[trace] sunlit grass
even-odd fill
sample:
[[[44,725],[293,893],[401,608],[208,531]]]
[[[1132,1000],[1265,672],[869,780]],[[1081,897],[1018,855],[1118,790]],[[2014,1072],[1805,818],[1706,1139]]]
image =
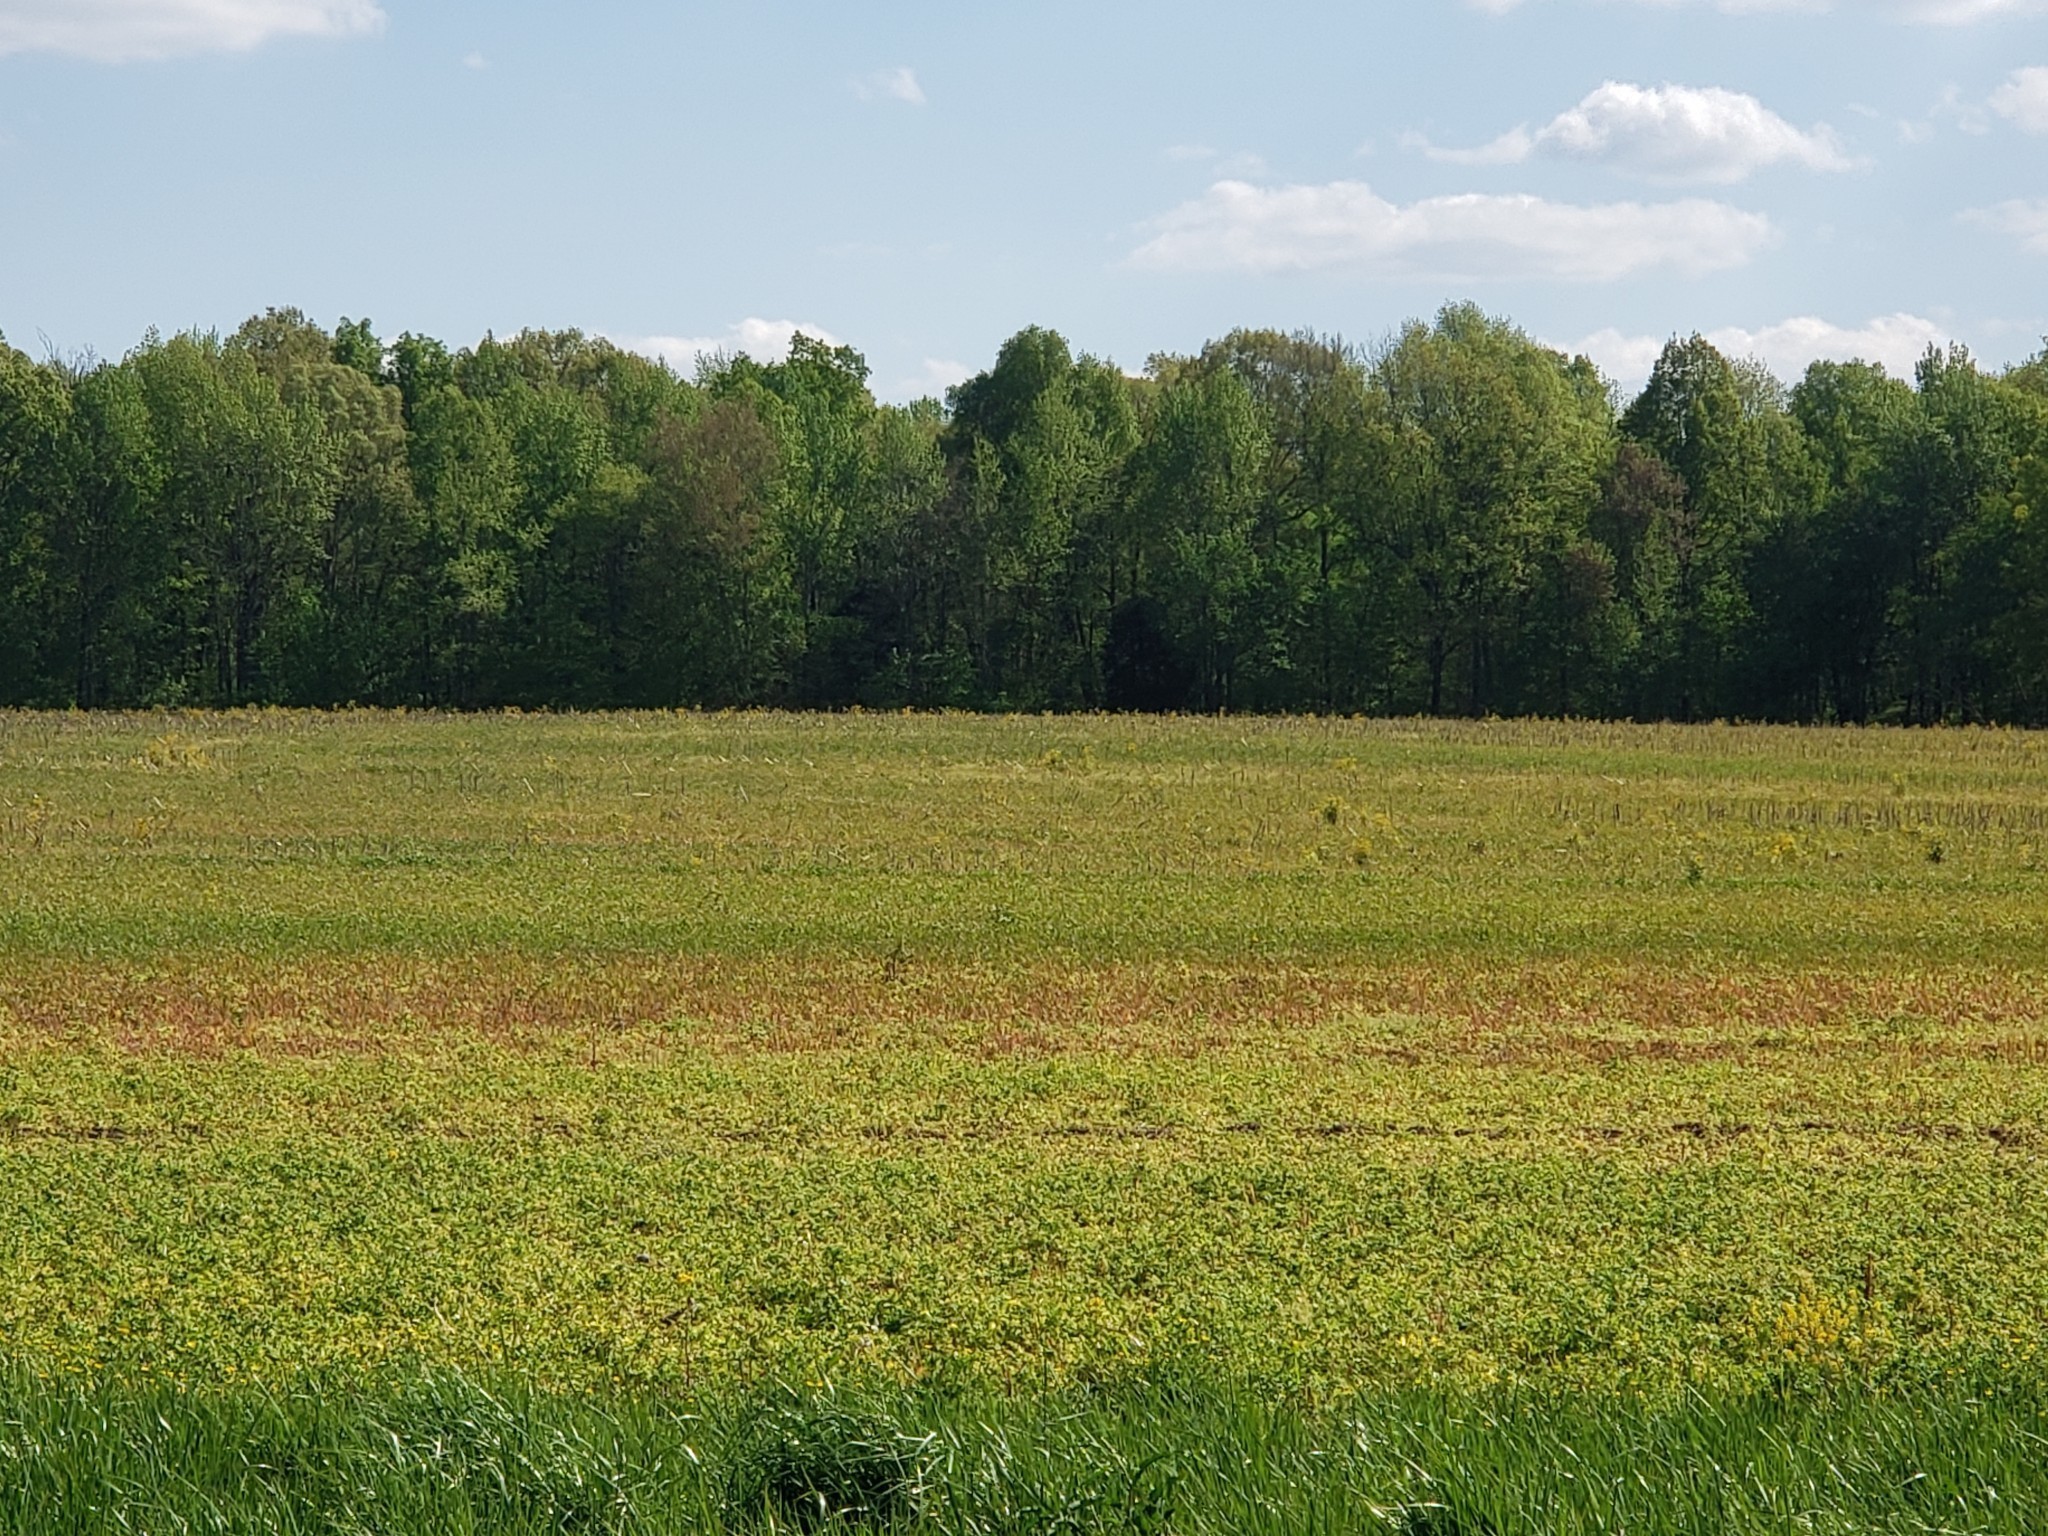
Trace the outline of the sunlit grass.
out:
[[[15,1382],[0,1392],[0,1524],[20,1535],[116,1529],[494,1536],[601,1530],[627,1536],[782,1530],[945,1532],[973,1536],[1059,1532],[1407,1533],[1411,1536],[1546,1536],[1912,1532],[2034,1533],[2048,1496],[2039,1393],[1936,1388],[1907,1403],[1872,1397],[1696,1397],[1663,1406],[1418,1391],[1318,1405],[1280,1404],[1235,1389],[1157,1382],[1111,1394],[1056,1392],[1022,1400],[975,1391],[763,1387],[673,1399],[606,1396],[566,1399],[431,1374],[399,1381],[183,1392]]]

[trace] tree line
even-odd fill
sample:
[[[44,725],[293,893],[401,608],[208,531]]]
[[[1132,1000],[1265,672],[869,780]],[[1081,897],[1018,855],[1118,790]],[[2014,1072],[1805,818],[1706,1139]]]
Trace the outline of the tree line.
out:
[[[39,707],[245,704],[581,707],[743,705],[1570,715],[1686,719],[2048,722],[2048,356],[1993,374],[1959,349],[1928,352],[1909,383],[1866,363],[1816,363],[1793,387],[1695,337],[1671,342],[1641,393],[1625,404],[1597,370],[1466,304],[1363,349],[1308,335],[1245,330],[1132,377],[1035,327],[1008,340],[990,368],[934,402],[878,404],[859,353],[800,336],[784,362],[714,357],[690,379],[594,337],[534,331],[460,351],[409,333],[386,345],[363,320],[325,330],[294,311],[270,311],[229,336],[151,334],[121,362],[36,361],[0,341],[0,704]]]

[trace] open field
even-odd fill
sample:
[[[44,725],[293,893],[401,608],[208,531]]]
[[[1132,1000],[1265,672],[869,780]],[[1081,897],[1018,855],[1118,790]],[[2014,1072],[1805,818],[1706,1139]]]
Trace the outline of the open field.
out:
[[[1900,1382],[2034,1370],[2048,1334],[2048,739],[2036,735],[1270,721],[729,716],[489,717],[242,715],[0,719],[0,1351],[33,1371],[201,1382],[416,1364],[520,1372],[543,1384],[710,1386],[776,1373],[1041,1385],[1124,1379],[1182,1359],[1316,1401],[1360,1387],[1764,1387],[1790,1380]]]
[[[725,1469],[638,1483],[621,1530],[744,1520],[756,1383],[864,1383],[892,1447],[962,1433],[945,1478],[991,1464],[983,1433],[1111,1457],[1060,1496],[1141,1508],[1129,1479],[1155,1452],[1240,1468],[1253,1441],[1297,1457],[1178,1505],[1173,1529],[1317,1529],[1308,1511],[1383,1508],[1408,1530],[2026,1530],[2048,1494],[2031,1480],[2048,1312],[2048,737],[2008,732],[1899,733],[1515,724],[832,716],[416,717],[259,714],[0,717],[0,1356],[17,1375],[0,1455],[60,1478],[86,1421],[97,1475],[118,1483],[259,1417],[319,1466],[421,1504],[418,1529],[470,1529],[404,1447],[482,1413],[418,1409],[438,1371],[527,1384],[520,1429],[569,1458],[474,1529],[550,1529],[561,1477],[596,1488],[627,1444],[674,1468],[687,1441]],[[28,1471],[0,1484],[20,1529],[69,1527]],[[1608,1471],[1575,1491],[1555,1477],[1566,1433]],[[965,1530],[1012,1525],[905,1503],[891,1518]],[[967,1478],[988,1512],[1054,1494]],[[1372,1412],[1433,1440],[1345,1439]],[[699,1403],[723,1431],[660,1422],[658,1402]],[[1417,1509],[1464,1475],[1465,1524]],[[1614,1493],[1645,1463],[1684,1493]],[[828,1393],[789,1410],[851,1434]],[[1228,1383],[1163,1407],[1147,1383]],[[1283,1401],[1307,1416],[1248,1430],[1241,1416]],[[294,1408],[317,1381],[360,1410]]]

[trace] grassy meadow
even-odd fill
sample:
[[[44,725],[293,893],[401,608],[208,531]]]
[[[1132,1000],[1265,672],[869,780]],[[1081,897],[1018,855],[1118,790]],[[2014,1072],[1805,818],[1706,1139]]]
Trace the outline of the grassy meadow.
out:
[[[848,1391],[891,1404],[890,1456],[931,1485],[914,1419],[939,1398],[984,1404],[959,1455],[984,1467],[1008,1402],[1021,1447],[1155,1393],[1167,1404],[1097,1436],[1138,1468],[1168,1422],[1233,1468],[1253,1440],[1293,1449],[1401,1530],[2027,1530],[2048,1360],[2048,735],[1572,724],[660,714],[564,717],[248,714],[0,715],[0,1363],[0,1502],[21,1529],[35,1485],[17,1444],[90,1421],[149,1465],[176,1415],[286,1414],[318,1382],[391,1405],[444,1383],[517,1381],[553,1434],[609,1402],[609,1446],[658,1403],[746,1404],[786,1383],[809,1435]],[[1560,1464],[1535,1403],[1567,1403],[1621,1465],[1684,1467],[1687,1444],[1756,1467],[1841,1433],[1872,1450],[1785,1474],[1812,1497],[1688,1521],[1542,1505]],[[1492,1414],[1523,1424],[1538,1448],[1445,1516],[1415,1475],[1453,1445],[1504,1444]],[[1297,1416],[1279,1429],[1218,1426],[1193,1380]],[[1855,1463],[1872,1505],[1817,1524],[1829,1472]],[[1405,1402],[1433,1452],[1343,1429]],[[246,1505],[244,1529],[526,1529],[514,1523],[267,1525]],[[1149,1527],[1313,1530],[1284,1513]],[[2006,1479],[1913,1481],[1923,1467],[2002,1466]],[[1374,1503],[1362,1466],[1413,1485]],[[1630,1403],[1632,1432],[1585,1405]],[[1770,1413],[1817,1414],[1796,1436]]]

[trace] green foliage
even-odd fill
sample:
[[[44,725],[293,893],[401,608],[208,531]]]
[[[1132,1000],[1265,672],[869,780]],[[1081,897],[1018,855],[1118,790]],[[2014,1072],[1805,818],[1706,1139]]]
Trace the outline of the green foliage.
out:
[[[45,703],[64,694],[45,673],[36,636],[57,628],[62,597],[62,572],[51,544],[62,536],[49,515],[50,506],[64,491],[64,451],[72,434],[70,389],[57,369],[38,366],[0,338],[0,676],[16,678],[16,698]]]
[[[1257,602],[1269,580],[1255,537],[1261,487],[1272,450],[1270,435],[1245,384],[1233,371],[1194,371],[1166,383],[1153,401],[1145,444],[1133,460],[1134,507],[1149,536],[1136,554],[1139,571],[1151,570],[1173,649],[1186,660],[1194,685],[1186,704],[1206,712],[1230,708],[1243,671],[1257,672],[1262,661],[1263,613]]]
[[[1946,1385],[1907,1398],[1698,1396],[1676,1404],[1416,1392],[1281,1409],[1225,1384],[1032,1397],[832,1388],[780,1392],[765,1405],[743,1396],[561,1398],[443,1375],[408,1381],[306,1382],[286,1391],[45,1388],[17,1377],[0,1396],[0,1520],[22,1536],[119,1529],[501,1536],[596,1530],[626,1536],[797,1530],[1023,1536],[1053,1531],[1123,1536],[1228,1531],[1260,1536],[1347,1531],[1512,1536],[1586,1536],[1622,1530],[1656,1536],[1952,1530],[2014,1536],[2034,1530],[2048,1490],[2038,1446],[2045,1408],[2037,1391]]]
[[[7,1531],[1035,1531],[2028,1532],[2039,1527],[2048,1186],[2040,736],[2019,732],[957,715],[427,715],[180,712],[0,715],[0,1520]]]
[[[1362,538],[1381,540],[1379,567],[1395,585],[1394,614],[1398,630],[1418,641],[1430,714],[1446,708],[1452,664],[1462,661],[1464,709],[1474,715],[1497,711],[1514,686],[1510,670],[1531,648],[1519,630],[1546,572],[1565,565],[1590,518],[1601,473],[1613,454],[1611,412],[1604,392],[1586,370],[1470,306],[1452,306],[1429,328],[1413,324],[1377,363],[1375,373],[1383,399],[1378,476],[1385,504],[1366,493]],[[1607,597],[1597,579],[1582,596],[1595,604]],[[1577,585],[1567,583],[1563,595],[1578,596]],[[1561,714],[1575,701],[1557,700]]]
[[[715,1388],[767,1377],[1051,1385],[1125,1382],[1196,1359],[1271,1394],[1499,1384],[1660,1394],[1860,1386],[1903,1393],[1945,1376],[2039,1371],[2047,1221],[2041,737],[2017,732],[945,715],[312,715],[254,712],[0,716],[0,1354],[52,1374],[205,1382],[439,1365],[576,1387]]]
[[[1619,416],[1598,372],[1470,305],[1453,305],[1368,353],[1327,338],[1242,330],[1134,379],[1041,327],[1023,330],[943,404],[878,405],[859,352],[800,335],[783,362],[712,358],[692,381],[574,330],[489,338],[462,352],[408,333],[386,346],[362,319],[326,331],[295,310],[266,311],[228,338],[153,336],[119,364],[42,365],[0,350],[0,701],[17,704],[758,705],[1352,712],[1931,722],[2046,719],[2030,488],[2048,436],[2039,360],[1994,378],[1959,351],[1926,357],[1910,384],[1863,364],[1817,364],[1793,390],[1697,337],[1670,344],[1642,394]]]

